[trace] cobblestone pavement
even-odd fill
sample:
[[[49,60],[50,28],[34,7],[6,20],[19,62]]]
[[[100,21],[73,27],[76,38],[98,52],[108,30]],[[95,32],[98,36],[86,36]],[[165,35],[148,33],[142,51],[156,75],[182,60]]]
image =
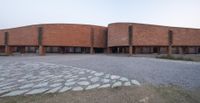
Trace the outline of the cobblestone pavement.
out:
[[[116,75],[106,74],[102,72],[98,72],[91,70],[74,67],[70,66],[53,64],[49,63],[41,62],[12,62],[8,61],[3,63],[1,61],[0,70],[0,96],[2,97],[6,96],[25,95],[43,93],[48,93],[63,92],[71,90],[74,91],[88,90],[90,89],[99,88],[114,87],[121,86],[140,85],[140,83],[139,82],[135,80],[131,80],[125,77],[118,76]]]
[[[55,64],[60,65],[72,66],[80,68],[85,68],[99,72],[109,73],[110,74],[117,75],[129,78],[130,79],[134,79],[138,80],[141,84],[151,84],[156,86],[159,85],[167,85],[171,84],[175,85],[180,86],[187,89],[200,88],[200,62],[179,61],[169,60],[151,58],[142,56],[136,57],[139,55],[137,55],[133,57],[129,57],[122,55],[116,55],[96,54],[92,55],[86,54],[46,54],[46,56],[38,56],[30,54],[23,54],[25,55],[5,56],[1,56],[0,59],[0,65],[1,65],[7,61],[8,61],[13,63],[17,61],[25,61],[33,63],[38,62],[42,62]],[[194,55],[196,56],[200,56],[200,55]]]

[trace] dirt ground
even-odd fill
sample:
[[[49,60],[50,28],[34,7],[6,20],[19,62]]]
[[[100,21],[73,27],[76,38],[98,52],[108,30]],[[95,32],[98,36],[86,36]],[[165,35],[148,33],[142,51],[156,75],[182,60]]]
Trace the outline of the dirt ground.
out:
[[[8,97],[0,98],[0,103],[200,103],[200,91],[198,90],[189,91],[173,86],[162,86],[158,87],[148,86],[137,87],[133,86],[131,87],[118,87],[114,88],[96,89],[87,91],[75,92],[71,92],[73,91],[63,93],[55,94],[44,94],[34,95],[24,96]]]

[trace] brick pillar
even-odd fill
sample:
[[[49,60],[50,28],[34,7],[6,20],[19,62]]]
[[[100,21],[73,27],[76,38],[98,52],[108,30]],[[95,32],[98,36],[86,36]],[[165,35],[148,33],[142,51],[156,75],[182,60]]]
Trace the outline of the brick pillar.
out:
[[[94,52],[94,30],[95,29],[91,28],[90,41],[91,41],[90,54],[93,54]]]
[[[39,48],[39,55],[41,56],[45,55],[45,48],[44,47],[40,45]]]
[[[128,30],[129,44],[129,55],[132,56],[133,52],[133,45],[132,41],[133,35],[133,28],[132,27],[134,26],[130,25],[129,24]]]
[[[108,55],[109,54],[112,53],[111,50],[112,49],[108,47],[107,50]]]
[[[90,47],[90,54],[93,54],[94,52],[94,51],[93,47]]]
[[[168,56],[171,56],[172,54],[172,46],[168,46]]]
[[[104,52],[106,53],[110,53],[110,51],[108,45],[108,29],[107,29],[103,32],[105,33],[104,36],[104,41],[105,39],[104,44],[105,42],[104,47],[105,47]]]
[[[104,48],[104,53],[107,53],[107,48]]]
[[[131,46],[129,46],[129,55],[132,56],[133,52],[133,47]]]
[[[9,45],[9,34],[10,33],[6,32],[4,34],[4,38],[5,52],[6,55],[11,55],[12,53],[11,47]]]
[[[5,46],[5,54],[7,55],[11,55],[12,53],[11,47],[9,46]]]
[[[25,47],[24,46],[22,47],[18,47],[20,48],[20,52],[21,54],[25,53]]]
[[[122,48],[122,52],[124,55],[125,51],[125,48]]]
[[[39,52],[40,57],[41,56],[45,55],[46,51],[45,53],[45,46],[44,48],[42,41],[43,43],[43,29],[44,28],[40,27],[38,29],[38,38]]]
[[[173,31],[169,30],[168,33],[168,56],[171,56],[172,55],[172,51],[173,37]]]

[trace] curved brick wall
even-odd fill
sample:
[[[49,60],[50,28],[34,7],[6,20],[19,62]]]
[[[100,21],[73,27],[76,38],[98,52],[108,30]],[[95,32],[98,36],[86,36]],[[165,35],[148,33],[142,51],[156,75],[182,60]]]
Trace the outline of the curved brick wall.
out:
[[[130,24],[123,23],[125,24],[121,23],[119,23],[114,24],[110,24],[108,27],[108,45],[109,47],[114,46],[128,46],[128,25]]]
[[[23,27],[11,29],[7,30],[7,31],[9,34],[8,41],[8,45],[15,46],[37,46],[38,44],[38,35],[37,26],[26,26],[28,27]]]
[[[8,45],[13,46],[38,46],[38,27],[42,27],[43,29],[43,45],[46,46],[66,46],[87,47],[91,47],[91,33],[92,33],[91,29],[93,28],[93,36],[94,40],[93,43],[94,47],[99,48],[105,48],[106,42],[106,34],[107,28],[105,27],[89,25],[67,24],[41,24],[43,25],[38,25],[26,26],[17,28],[0,30],[0,45],[4,45],[4,32],[8,32],[9,34]],[[131,23],[113,23],[108,25],[108,38],[107,42],[109,47],[120,46],[129,46],[129,31],[128,29],[130,24],[132,25],[132,30],[133,28],[132,35],[132,40],[133,46],[168,46],[168,30],[172,30],[173,32],[173,45],[176,46],[200,46],[200,29],[181,28],[153,25],[141,24]]]
[[[172,27],[153,25],[142,24],[130,23],[113,23],[108,26],[108,45],[109,47],[118,46],[129,46],[129,38],[128,29],[129,25],[132,25],[132,30],[133,28],[132,35],[132,40],[133,46],[168,46],[168,30],[172,30],[173,32],[173,45],[176,46],[200,46],[200,29],[181,28]]]
[[[91,47],[91,28],[93,28],[94,32],[94,47],[104,48],[105,46],[105,35],[107,28],[105,27],[96,26],[88,25],[68,24],[44,24],[40,25],[35,25],[22,27],[10,29],[2,30],[0,30],[0,45],[3,44],[4,44],[4,32],[9,32],[9,40],[8,45],[13,46],[38,46],[38,27],[42,27],[43,29],[43,40],[42,44],[45,46],[68,46],[87,47]]]
[[[182,28],[177,28],[173,27],[175,28],[170,28],[173,32],[174,35],[173,40],[174,38],[173,42],[173,45],[178,46],[200,46],[200,29],[196,29]]]
[[[133,24],[133,45],[138,46],[167,46],[168,44],[168,28],[166,27],[157,26],[147,25],[137,24]]]

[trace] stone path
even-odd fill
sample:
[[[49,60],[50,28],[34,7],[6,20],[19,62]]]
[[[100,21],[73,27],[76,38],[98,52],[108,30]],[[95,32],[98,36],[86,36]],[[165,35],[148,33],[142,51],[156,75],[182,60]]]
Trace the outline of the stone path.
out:
[[[140,85],[139,81],[127,79],[129,78],[108,74],[102,72],[98,72],[91,70],[80,68],[69,66],[59,65],[41,62],[6,62],[0,64],[0,96],[3,97],[7,96],[26,95],[44,93],[66,92],[70,90],[75,91],[88,90],[96,88],[102,88],[124,86],[136,85]]]

